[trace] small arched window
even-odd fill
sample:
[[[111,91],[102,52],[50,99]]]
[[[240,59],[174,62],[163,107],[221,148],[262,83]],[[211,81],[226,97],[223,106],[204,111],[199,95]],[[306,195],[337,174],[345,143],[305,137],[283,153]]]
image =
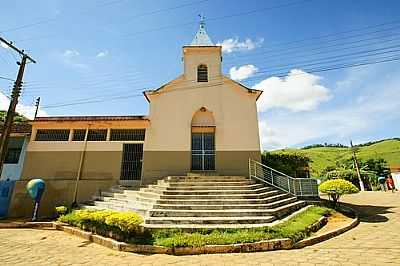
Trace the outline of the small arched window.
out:
[[[197,82],[208,82],[208,70],[207,66],[202,64],[197,67]]]

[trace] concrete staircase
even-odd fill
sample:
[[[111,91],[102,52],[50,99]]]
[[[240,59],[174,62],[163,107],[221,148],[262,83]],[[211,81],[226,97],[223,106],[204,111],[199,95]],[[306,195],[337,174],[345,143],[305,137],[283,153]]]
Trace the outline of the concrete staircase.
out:
[[[155,228],[233,228],[265,226],[305,206],[306,202],[298,200],[294,197],[275,188],[260,184],[243,176],[171,176],[158,181],[157,184],[136,190],[120,187],[113,187],[107,192],[102,192],[100,196],[95,196],[91,205],[84,205],[82,208],[99,209],[132,210],[144,216],[146,227]]]

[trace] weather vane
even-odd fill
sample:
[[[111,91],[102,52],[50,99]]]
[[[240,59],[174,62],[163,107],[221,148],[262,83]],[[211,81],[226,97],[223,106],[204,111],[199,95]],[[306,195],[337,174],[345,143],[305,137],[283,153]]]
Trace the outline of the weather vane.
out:
[[[200,17],[200,27],[203,28],[204,28],[205,24],[205,16],[202,14],[197,15]]]

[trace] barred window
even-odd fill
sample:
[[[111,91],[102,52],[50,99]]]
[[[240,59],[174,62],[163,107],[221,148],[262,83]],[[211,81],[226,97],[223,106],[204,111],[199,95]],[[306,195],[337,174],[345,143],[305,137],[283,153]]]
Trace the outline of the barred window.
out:
[[[18,164],[19,159],[22,148],[8,148],[7,153],[5,158],[4,163],[9,164]]]
[[[4,163],[9,164],[18,164],[20,155],[25,141],[24,137],[10,137],[8,144],[7,149],[6,157],[5,158]]]
[[[145,129],[111,129],[110,140],[113,141],[143,141],[145,138]]]
[[[88,130],[87,141],[106,141],[107,135],[107,129],[90,129]]]
[[[73,131],[73,135],[72,140],[75,141],[83,141],[85,140],[86,130],[87,129],[74,129]]]
[[[69,139],[70,130],[68,129],[38,129],[37,131],[35,140],[38,141],[68,141]]]
[[[200,82],[208,82],[208,69],[206,65],[199,65],[197,69],[197,81]]]

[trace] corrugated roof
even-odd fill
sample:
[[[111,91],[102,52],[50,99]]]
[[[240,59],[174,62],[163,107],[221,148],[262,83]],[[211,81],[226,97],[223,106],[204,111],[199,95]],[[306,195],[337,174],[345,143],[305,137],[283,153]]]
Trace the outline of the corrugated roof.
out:
[[[16,123],[18,124],[13,124],[11,131],[11,133],[17,133],[26,134],[30,134],[32,130],[32,126],[30,124],[26,123]],[[0,127],[0,135],[3,131],[3,124],[1,124]]]

